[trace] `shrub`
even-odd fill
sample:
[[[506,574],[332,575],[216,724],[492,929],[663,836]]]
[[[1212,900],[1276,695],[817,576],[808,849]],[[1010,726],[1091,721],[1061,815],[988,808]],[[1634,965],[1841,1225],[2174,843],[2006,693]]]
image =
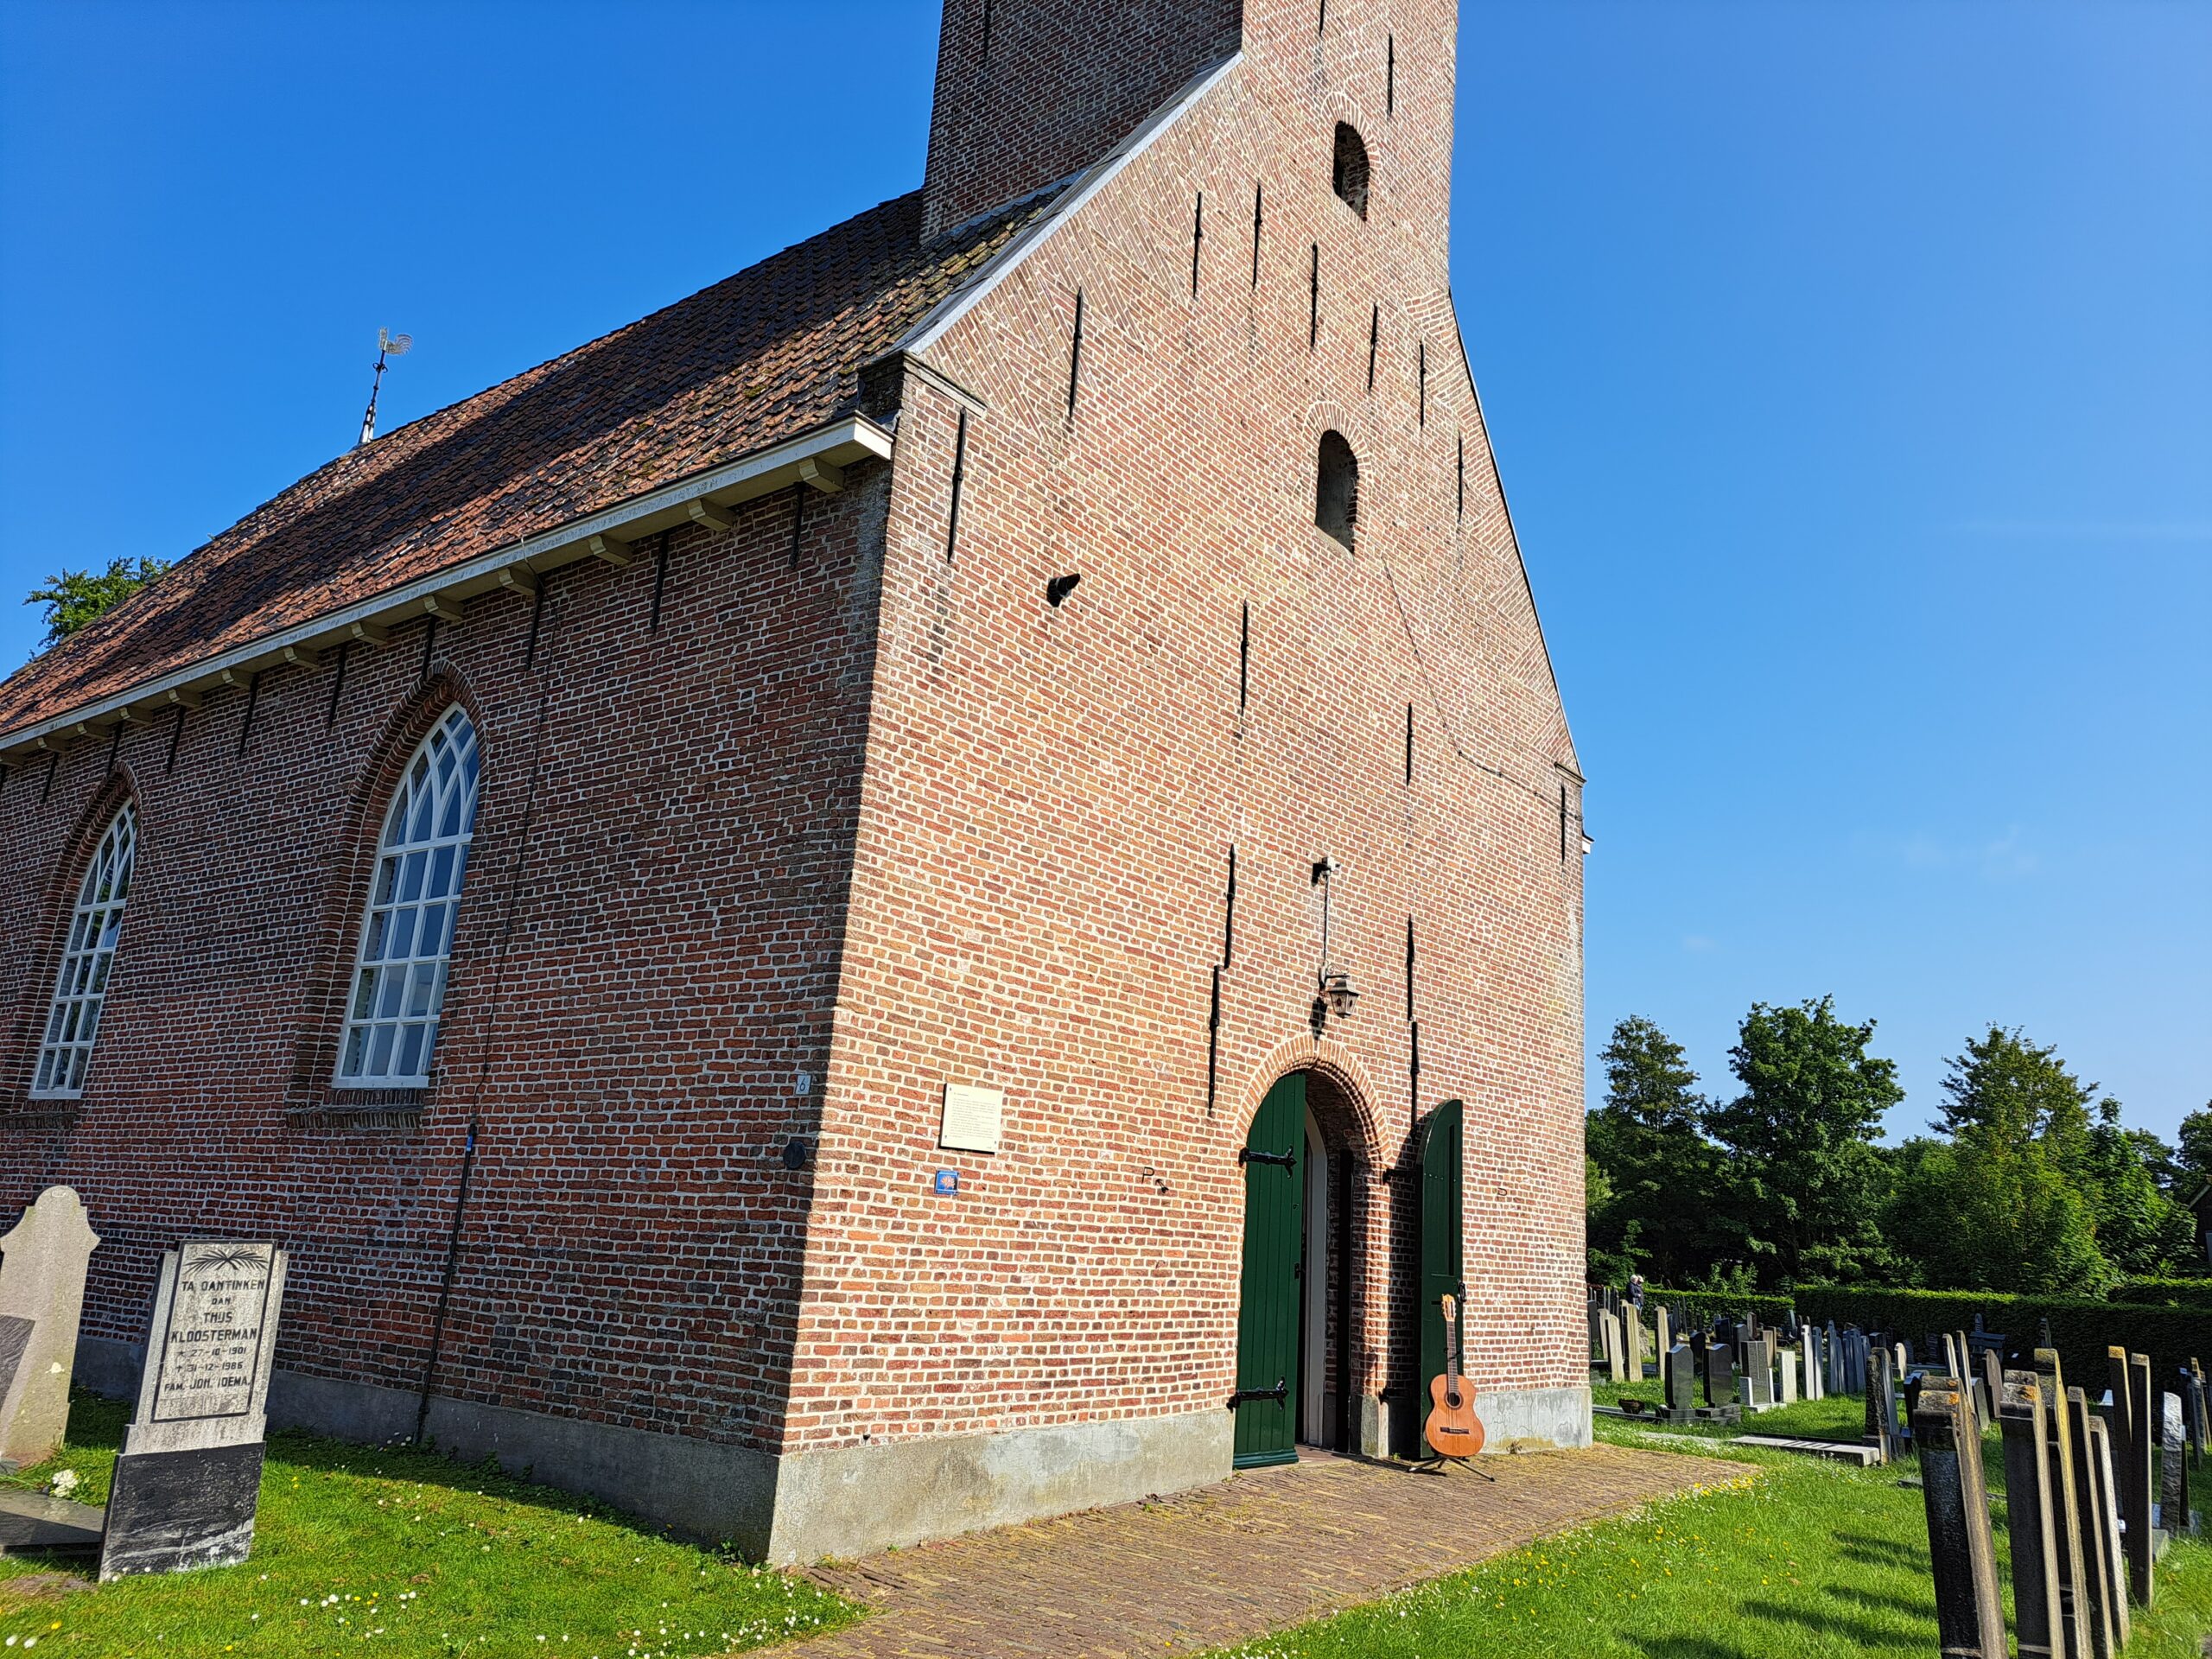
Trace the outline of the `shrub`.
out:
[[[2112,1300],[2148,1305],[2163,1305],[2212,1309],[2212,1278],[2140,1278],[2126,1280],[2115,1286],[2111,1294]]]
[[[2038,1319],[2047,1319],[2069,1384],[2082,1386],[2094,1401],[2108,1384],[2107,1348],[2114,1344],[2151,1357],[2154,1388],[2163,1389],[2192,1357],[2212,1358],[2212,1307],[2167,1306],[1994,1293],[1899,1290],[1874,1287],[1801,1285],[1795,1296],[1801,1319],[1847,1325],[1913,1340],[1917,1352],[1925,1337],[1947,1330],[1971,1330],[1979,1313],[1986,1329],[2005,1334],[2009,1345],[2024,1353],[2035,1345]]]

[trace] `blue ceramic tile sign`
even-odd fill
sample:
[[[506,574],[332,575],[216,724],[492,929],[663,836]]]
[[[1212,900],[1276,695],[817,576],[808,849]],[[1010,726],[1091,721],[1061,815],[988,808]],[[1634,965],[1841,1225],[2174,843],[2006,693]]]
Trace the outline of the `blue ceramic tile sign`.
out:
[[[937,1172],[935,1179],[935,1192],[940,1195],[950,1195],[957,1193],[959,1179],[958,1172],[949,1169],[942,1169]]]

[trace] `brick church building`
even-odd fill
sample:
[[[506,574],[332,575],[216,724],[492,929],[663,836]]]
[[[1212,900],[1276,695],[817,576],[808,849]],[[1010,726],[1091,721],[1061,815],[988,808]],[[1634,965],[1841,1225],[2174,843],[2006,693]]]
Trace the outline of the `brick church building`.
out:
[[[1463,347],[1446,264],[1457,33],[1455,0],[947,0],[923,185],[635,324],[337,457],[0,685],[0,1215],[54,1183],[77,1188],[99,1232],[78,1376],[113,1390],[132,1377],[159,1252],[181,1235],[282,1237],[294,1253],[272,1415],[364,1440],[426,1434],[782,1562],[861,1550],[1193,1485],[1314,1446],[1414,1455],[1452,1291],[1492,1449],[1587,1440],[1582,1272],[1581,780]]]

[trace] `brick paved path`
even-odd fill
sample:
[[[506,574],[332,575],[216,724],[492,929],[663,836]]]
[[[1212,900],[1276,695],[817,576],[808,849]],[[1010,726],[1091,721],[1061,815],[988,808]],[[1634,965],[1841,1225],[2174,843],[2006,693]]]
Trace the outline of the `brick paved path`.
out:
[[[1561,1529],[1694,1486],[1742,1478],[1744,1465],[1602,1445],[1585,1452],[1489,1458],[1480,1463],[1495,1484],[1463,1470],[1428,1474],[1310,1453],[1299,1465],[1252,1472],[1188,1494],[984,1533],[814,1571],[816,1580],[874,1611],[850,1629],[773,1650],[784,1659],[1135,1659],[1236,1642],[1377,1597]]]

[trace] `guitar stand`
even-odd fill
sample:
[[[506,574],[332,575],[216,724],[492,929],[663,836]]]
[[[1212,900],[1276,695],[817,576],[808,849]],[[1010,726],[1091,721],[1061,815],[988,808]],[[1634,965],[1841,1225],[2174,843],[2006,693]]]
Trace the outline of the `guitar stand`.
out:
[[[1497,1478],[1478,1467],[1473,1459],[1447,1458],[1441,1455],[1433,1455],[1427,1458],[1413,1461],[1408,1467],[1414,1472],[1442,1474],[1453,1466],[1459,1467],[1491,1484],[1496,1484]]]

